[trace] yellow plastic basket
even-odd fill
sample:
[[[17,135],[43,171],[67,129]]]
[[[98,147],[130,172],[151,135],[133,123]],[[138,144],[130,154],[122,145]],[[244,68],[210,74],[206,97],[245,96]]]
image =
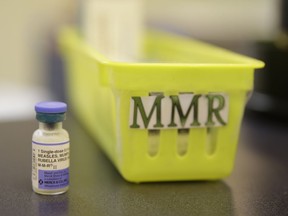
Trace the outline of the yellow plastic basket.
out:
[[[65,29],[60,36],[61,48],[66,61],[69,98],[74,112],[101,146],[126,180],[134,182],[158,181],[193,180],[210,180],[222,178],[230,174],[233,168],[234,160],[244,108],[249,95],[253,88],[254,69],[264,67],[263,62],[236,54],[196,41],[163,33],[151,32],[147,34],[144,45],[146,62],[114,62],[103,56],[85,44],[73,29]],[[184,106],[185,101],[194,99],[195,103],[190,102],[191,110]],[[189,114],[194,121],[187,126]]]

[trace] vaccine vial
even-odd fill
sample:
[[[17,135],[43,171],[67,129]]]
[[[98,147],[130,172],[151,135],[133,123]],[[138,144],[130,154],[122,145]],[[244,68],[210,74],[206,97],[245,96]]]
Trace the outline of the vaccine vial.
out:
[[[50,195],[55,195],[64,193],[68,190],[69,184],[69,136],[66,130],[62,129],[62,123],[65,118],[65,114],[67,110],[67,105],[62,102],[55,102],[40,102],[35,105],[36,118],[39,122],[39,128],[33,133],[32,142],[32,186],[34,191],[39,194]]]

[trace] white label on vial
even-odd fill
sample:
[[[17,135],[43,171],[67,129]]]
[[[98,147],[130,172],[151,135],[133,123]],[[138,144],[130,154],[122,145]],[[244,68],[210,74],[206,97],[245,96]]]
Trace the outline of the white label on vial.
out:
[[[47,190],[51,190],[64,188],[69,185],[69,141],[58,143],[44,143],[32,141],[32,183],[35,188]]]

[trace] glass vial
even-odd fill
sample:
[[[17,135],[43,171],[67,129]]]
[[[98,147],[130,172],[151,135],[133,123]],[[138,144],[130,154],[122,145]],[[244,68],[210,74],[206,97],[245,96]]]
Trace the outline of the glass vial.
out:
[[[62,129],[62,123],[65,118],[65,114],[67,110],[67,105],[62,102],[41,102],[35,105],[36,118],[39,122],[39,128],[33,133],[32,142],[32,186],[34,191],[39,194],[52,195],[62,194],[68,190],[69,184],[69,136],[66,130]]]

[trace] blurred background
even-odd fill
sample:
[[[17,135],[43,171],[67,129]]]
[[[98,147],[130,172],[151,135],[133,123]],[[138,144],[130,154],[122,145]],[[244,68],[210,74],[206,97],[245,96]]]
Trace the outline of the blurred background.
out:
[[[36,102],[53,98],[49,84],[51,76],[54,71],[52,70],[50,56],[54,53],[57,48],[55,43],[58,31],[61,26],[70,22],[73,16],[74,6],[72,0],[54,0],[44,1],[30,0],[24,1],[18,0],[0,1],[0,24],[1,22],[0,51],[0,121],[6,121],[31,118],[34,114],[33,104]]]
[[[286,58],[287,54],[286,31],[285,4],[278,0],[143,0],[143,7],[145,25],[206,41],[240,53],[264,60],[268,66],[264,71],[256,72],[255,93],[247,106],[251,110],[284,116],[288,114],[286,110],[286,84],[287,76],[285,72],[287,68]],[[2,28],[0,38],[0,121],[7,121],[32,118],[34,114],[34,103],[44,100],[66,100],[63,82],[63,67],[57,45],[57,36],[61,28],[66,25],[78,25],[81,6],[84,0],[51,0],[47,1],[25,0],[0,1],[0,20]]]

